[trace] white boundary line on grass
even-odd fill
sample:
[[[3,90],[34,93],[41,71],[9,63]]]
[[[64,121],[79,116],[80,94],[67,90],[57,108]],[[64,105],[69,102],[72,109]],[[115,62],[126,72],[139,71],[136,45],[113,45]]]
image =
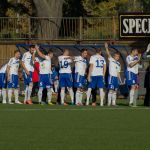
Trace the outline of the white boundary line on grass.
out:
[[[131,107],[133,108],[127,107],[129,108],[77,108],[79,109],[73,108],[57,108],[59,109],[55,108],[12,108],[8,109],[8,108],[6,109],[2,108],[4,109],[0,109],[0,112],[5,111],[11,111],[9,112],[14,111],[95,111],[110,110],[150,110],[150,108],[144,107]]]

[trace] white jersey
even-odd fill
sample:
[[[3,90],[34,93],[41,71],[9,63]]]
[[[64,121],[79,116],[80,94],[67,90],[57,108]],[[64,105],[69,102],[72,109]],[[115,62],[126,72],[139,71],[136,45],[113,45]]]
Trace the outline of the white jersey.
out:
[[[29,52],[27,52],[23,54],[22,60],[24,63],[24,64],[28,71],[34,72],[32,71],[34,71],[32,59],[32,54]]]
[[[75,57],[75,61],[74,59],[75,63],[75,73],[79,73],[79,75],[84,76],[86,71],[87,65],[87,60],[80,56]]]
[[[129,67],[129,63],[130,64],[138,60],[138,56],[134,56],[128,55],[126,59],[127,65],[127,71],[129,71],[135,74],[138,74],[138,63],[134,66],[133,67]]]
[[[100,55],[97,54],[92,56],[91,55],[90,62],[88,63],[93,64],[93,69],[91,75],[92,76],[103,76],[104,66],[105,64],[106,66],[106,63],[105,58]]]
[[[60,68],[59,73],[71,73],[72,72],[71,69],[71,65],[72,59],[71,61],[70,56],[62,56],[64,55],[58,57],[58,59]]]
[[[114,58],[110,57],[108,58],[109,62],[109,75],[116,77],[118,77],[118,73],[121,71],[121,67],[120,62],[115,60]]]
[[[19,67],[20,63],[19,65],[20,61],[21,60],[14,58],[16,57],[14,57],[10,59],[8,63],[8,65],[10,68],[10,74],[13,75],[11,74],[15,75],[18,75],[18,71]]]
[[[5,65],[3,65],[0,69],[0,73],[4,73],[2,74],[6,73],[7,65],[6,63]]]
[[[39,60],[39,73],[42,74],[51,74],[51,58],[48,56],[44,56],[47,58],[43,60]]]

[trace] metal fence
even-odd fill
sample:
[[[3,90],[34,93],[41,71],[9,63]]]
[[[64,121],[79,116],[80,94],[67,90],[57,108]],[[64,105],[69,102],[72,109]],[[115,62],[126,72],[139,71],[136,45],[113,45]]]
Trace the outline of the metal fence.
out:
[[[51,18],[41,17],[43,18],[36,17],[32,17],[26,18],[22,17],[16,18],[4,17],[0,17],[0,40],[12,40],[21,39],[28,40],[26,39],[41,40],[101,40],[116,39],[117,35],[118,26],[117,23],[117,18],[113,17],[82,17],[71,17],[55,18]]]

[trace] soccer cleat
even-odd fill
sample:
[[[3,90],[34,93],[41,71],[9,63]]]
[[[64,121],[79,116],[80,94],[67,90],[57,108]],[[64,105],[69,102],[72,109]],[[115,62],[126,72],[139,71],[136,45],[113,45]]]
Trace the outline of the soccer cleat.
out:
[[[32,100],[28,100],[27,99],[26,104],[32,105],[32,103],[33,105]]]
[[[7,104],[7,102],[5,101],[3,101],[2,104]]]
[[[48,102],[48,106],[49,105],[53,106],[54,104],[52,102]]]
[[[94,102],[93,101],[92,106],[96,106],[96,103]]]
[[[66,103],[62,104],[65,106],[68,106],[68,104]]]
[[[12,102],[8,102],[8,104],[15,104]]]
[[[24,101],[23,104],[27,104],[27,101]]]
[[[19,101],[16,101],[15,104],[23,104]]]

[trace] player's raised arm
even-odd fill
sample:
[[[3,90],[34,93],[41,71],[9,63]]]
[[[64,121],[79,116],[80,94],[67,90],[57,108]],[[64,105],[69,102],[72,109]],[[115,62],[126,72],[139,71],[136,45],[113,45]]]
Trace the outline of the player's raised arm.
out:
[[[108,45],[108,44],[109,43],[105,42],[105,46],[106,52],[108,57],[112,57],[109,50]]]
[[[37,44],[35,47],[37,53],[41,58],[46,59],[46,56],[39,50],[39,46]]]

